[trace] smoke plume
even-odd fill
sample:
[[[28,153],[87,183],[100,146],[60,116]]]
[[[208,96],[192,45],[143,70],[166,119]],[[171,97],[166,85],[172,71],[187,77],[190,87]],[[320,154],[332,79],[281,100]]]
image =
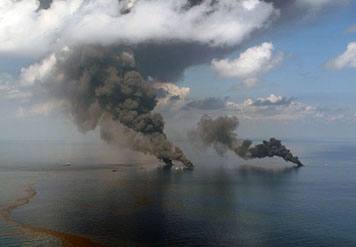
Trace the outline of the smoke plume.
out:
[[[188,136],[195,138],[199,138],[205,146],[212,146],[218,154],[223,155],[229,150],[233,151],[235,154],[244,159],[253,159],[258,158],[273,157],[275,156],[283,158],[285,161],[294,163],[299,167],[304,165],[299,161],[298,157],[292,155],[291,151],[282,145],[281,141],[271,137],[270,141],[264,141],[260,144],[251,147],[253,141],[247,140],[239,140],[235,132],[240,123],[235,116],[224,116],[213,119],[207,115],[203,115],[199,121],[197,129],[188,132]]]
[[[0,55],[5,56],[28,56],[36,59],[46,57],[43,61],[22,69],[20,78],[21,86],[33,87],[31,102],[37,103],[47,97],[51,108],[57,108],[52,102],[57,102],[68,111],[79,128],[84,132],[100,127],[101,137],[109,142],[119,142],[137,151],[151,154],[169,164],[174,160],[181,161],[187,166],[193,166],[180,150],[168,141],[164,131],[164,121],[161,115],[153,112],[157,102],[156,91],[152,82],[145,79],[150,77],[159,82],[175,82],[183,76],[186,69],[196,65],[208,63],[214,58],[219,60],[244,45],[245,41],[276,24],[277,18],[282,23],[291,18],[299,17],[309,5],[296,3],[301,2],[314,2],[305,0],[250,0],[181,0],[109,0],[105,1],[85,0],[24,0],[20,1],[8,0],[0,3],[0,15],[5,20],[0,27]],[[221,153],[231,149],[242,157],[257,156],[256,152],[275,155],[258,146],[251,148],[251,142],[238,140],[234,132],[238,124],[237,120],[231,122],[228,130],[223,128],[221,132],[227,131],[227,135],[221,140],[207,133],[203,137]],[[279,143],[269,142],[268,146],[275,147]],[[291,157],[286,153],[284,157]]]
[[[119,51],[108,47],[86,45],[72,48],[56,55],[56,62],[51,71],[51,78],[46,78],[52,82],[41,86],[49,95],[59,100],[70,114],[81,131],[85,132],[100,127],[101,137],[108,142],[123,142],[132,149],[153,155],[170,166],[173,160],[179,161],[189,168],[194,166],[185,156],[182,151],[168,140],[164,132],[164,120],[160,114],[152,112],[156,105],[156,92],[152,82],[144,80],[135,69],[135,61],[133,55],[128,51],[123,50]]]

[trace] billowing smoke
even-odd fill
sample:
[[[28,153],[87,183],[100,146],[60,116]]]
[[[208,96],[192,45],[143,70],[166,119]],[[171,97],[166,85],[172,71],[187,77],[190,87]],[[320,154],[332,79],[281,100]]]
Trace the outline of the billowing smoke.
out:
[[[19,21],[0,28],[0,33],[7,42],[0,48],[0,52],[8,54],[24,54],[37,57],[52,54],[40,64],[35,64],[21,71],[22,84],[37,88],[42,93],[31,92],[34,96],[31,100],[38,101],[47,97],[51,103],[54,99],[64,106],[83,133],[99,127],[102,138],[109,142],[119,142],[137,151],[151,154],[168,164],[172,164],[172,160],[180,161],[189,168],[193,166],[180,149],[168,141],[164,131],[164,120],[160,114],[152,112],[157,104],[156,91],[151,80],[162,82],[174,82],[181,78],[185,69],[194,65],[208,62],[214,58],[220,58],[231,52],[256,31],[266,29],[279,14],[272,4],[258,1],[251,3],[241,0],[237,1],[219,0],[187,0],[183,1],[167,0],[150,1],[146,0],[112,0],[102,2],[90,0],[63,1],[55,0],[33,0],[28,6],[26,1],[9,1],[10,8],[0,8],[0,13],[6,17],[15,15]],[[58,20],[45,25],[47,19]],[[28,28],[17,28],[24,26]]]
[[[41,62],[22,69],[20,79],[22,85],[35,88],[30,101],[37,103],[45,98],[49,103],[58,102],[65,107],[81,130],[85,132],[100,127],[102,138],[109,142],[119,142],[137,151],[152,154],[169,164],[174,160],[182,161],[186,166],[193,166],[179,148],[174,147],[163,132],[164,122],[161,115],[152,112],[156,105],[156,92],[149,78],[163,82],[175,82],[183,76],[185,70],[191,66],[208,63],[214,58],[219,60],[243,45],[245,41],[274,25],[279,17],[283,21],[306,11],[304,6],[309,7],[311,2],[331,2],[329,1],[295,0],[288,1],[278,0],[181,0],[109,0],[105,1],[85,0],[7,0],[0,3],[0,14],[5,21],[0,26],[0,53],[4,56],[28,56],[33,58],[48,57]],[[258,152],[267,154],[263,148],[256,146],[255,152],[250,146],[251,141],[239,141],[235,135],[225,140],[213,139],[212,143],[220,153],[230,148],[243,157],[247,157]],[[237,127],[232,124],[228,133],[233,134]],[[62,52],[63,47],[68,51]],[[95,46],[87,44],[99,44]]]
[[[264,141],[260,144],[251,147],[253,141],[247,140],[239,140],[235,132],[239,124],[238,119],[234,116],[226,116],[213,119],[207,115],[203,115],[199,121],[197,129],[188,132],[189,137],[199,138],[205,146],[212,146],[218,154],[223,155],[229,150],[233,151],[237,155],[244,159],[249,159],[271,157],[277,156],[283,158],[285,161],[294,163],[299,167],[304,165],[299,161],[298,157],[292,155],[291,151],[281,144],[281,141],[271,137],[270,141]]]
[[[263,141],[263,143],[262,144],[258,144],[253,147],[249,148],[248,150],[250,157],[254,158],[258,158],[273,157],[275,156],[283,158],[285,161],[294,163],[295,164],[299,167],[303,166],[303,165],[298,158],[299,157],[293,156],[293,155],[290,150],[285,147],[285,146],[281,144],[281,141],[274,138],[270,138],[270,141]]]
[[[56,55],[56,63],[53,67],[48,79],[52,82],[41,86],[50,96],[59,100],[70,114],[79,128],[84,132],[100,127],[101,137],[108,142],[123,141],[125,138],[125,144],[134,150],[154,155],[168,165],[172,165],[172,160],[181,161],[186,167],[193,167],[192,163],[186,158],[181,150],[168,141],[164,131],[164,120],[160,114],[152,112],[156,105],[156,91],[152,82],[144,80],[135,69],[135,61],[133,55],[128,51],[93,45],[86,45],[72,48]],[[116,133],[121,129],[120,136]],[[115,122],[118,127],[112,127]]]

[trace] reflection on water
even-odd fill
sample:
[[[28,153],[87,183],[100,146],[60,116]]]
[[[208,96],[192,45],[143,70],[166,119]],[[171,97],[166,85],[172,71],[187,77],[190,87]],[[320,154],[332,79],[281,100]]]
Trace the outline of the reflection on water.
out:
[[[0,246],[20,246],[13,243],[14,239],[29,246],[45,246],[43,241],[51,241],[59,246],[101,246],[97,242],[105,246],[355,246],[356,240],[354,222],[356,218],[356,183],[353,175],[356,171],[354,166],[332,163],[328,167],[319,165],[322,161],[315,156],[308,159],[308,166],[300,169],[294,169],[287,166],[275,165],[279,160],[270,159],[252,164],[236,166],[227,161],[216,159],[196,159],[197,168],[193,171],[180,171],[163,169],[154,164],[108,165],[91,165],[76,167],[53,166],[44,173],[28,171],[22,171],[17,177],[23,181],[22,190],[34,180],[29,177],[36,177],[35,189],[37,193],[26,206],[21,204],[19,198],[25,198],[21,192],[19,197],[6,200],[6,202],[17,202],[17,208],[11,208],[12,213],[7,221],[17,222],[21,225],[10,227],[8,223],[0,223],[0,231],[7,229],[8,234],[0,236]],[[16,182],[16,170],[10,176],[2,175],[0,183],[9,185]],[[39,234],[17,237],[14,233],[19,231],[30,230]],[[1,190],[2,195],[10,195],[18,193]],[[7,205],[3,199],[0,205]],[[3,209],[3,219],[7,215]],[[229,164],[219,165],[221,161]],[[27,196],[35,194],[29,191]],[[113,167],[118,172],[112,172]]]

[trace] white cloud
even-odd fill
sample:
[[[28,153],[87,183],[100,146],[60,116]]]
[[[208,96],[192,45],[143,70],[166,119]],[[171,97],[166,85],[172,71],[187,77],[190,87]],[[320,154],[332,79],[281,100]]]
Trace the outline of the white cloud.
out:
[[[20,82],[22,86],[30,86],[34,85],[37,81],[44,81],[47,76],[49,76],[56,63],[57,59],[55,55],[53,54],[47,58],[43,60],[39,63],[36,63],[26,68],[22,68],[21,71],[20,78]]]
[[[279,105],[283,105],[287,106],[291,104],[293,100],[293,98],[288,98],[290,99],[281,96],[277,96],[273,94],[272,93],[269,97],[263,98],[259,98],[254,102],[253,103],[254,106],[271,106],[275,105],[275,106]]]
[[[149,41],[157,42],[174,40],[188,42],[197,42],[213,46],[234,45],[244,40],[251,32],[268,26],[271,20],[279,14],[278,10],[274,9],[273,4],[255,0],[221,0],[212,6],[208,0],[187,10],[186,1],[166,0],[147,1],[87,0],[54,0],[49,9],[37,11],[39,6],[39,0],[24,0],[20,1],[2,0],[0,4],[0,53],[23,55],[41,56],[66,45],[71,45],[88,42],[105,44],[118,43],[143,43]]]
[[[40,84],[48,81],[52,81],[54,78],[51,72],[60,56],[66,53],[63,52],[59,55],[51,54],[50,56],[37,63],[33,64],[26,68],[22,68],[20,75],[15,77],[12,75],[5,73],[0,73],[0,99],[15,100],[20,100],[24,102],[30,101],[34,95],[36,84]]]
[[[246,9],[251,10],[252,10],[258,5],[259,1],[260,0],[245,0],[247,1],[243,1],[243,5]]]
[[[244,119],[271,120],[291,120],[314,119],[333,121],[345,119],[346,115],[339,110],[335,111],[328,109],[324,109],[317,106],[309,105],[304,104],[292,98],[287,98],[272,94],[268,97],[264,98],[259,98],[256,100],[248,99],[240,103],[228,101],[226,105],[226,111],[234,111],[239,118]]]
[[[180,87],[172,83],[155,83],[154,86],[156,89],[160,89],[163,91],[164,95],[158,99],[157,105],[155,109],[155,111],[159,112],[165,115],[167,115],[170,113],[175,114],[176,111],[182,109],[180,108],[186,104],[186,98],[189,94],[190,92],[190,88],[188,87]]]
[[[188,119],[208,113],[215,116],[224,115],[233,115],[242,120],[252,120],[263,121],[267,120],[278,121],[328,121],[326,122],[342,120],[344,121],[354,119],[353,113],[348,112],[346,109],[340,109],[322,108],[316,105],[311,105],[300,102],[293,97],[289,98],[272,94],[269,97],[253,99],[251,98],[247,99],[241,102],[234,101],[227,98],[223,99],[215,98],[207,98],[200,100],[194,100],[189,102],[194,102],[195,106],[191,107],[188,103],[182,110],[184,111],[174,111],[173,119]],[[209,107],[209,105],[204,106],[199,103],[203,102],[207,104],[213,100],[213,103],[218,103],[218,107]],[[225,104],[222,106],[219,104]]]
[[[258,78],[261,73],[267,72],[271,70],[281,63],[283,59],[283,53],[279,52],[273,56],[274,47],[272,43],[266,42],[259,46],[255,46],[248,49],[240,54],[239,58],[232,60],[228,59],[224,59],[220,60],[213,59],[211,63],[212,68],[217,72],[218,76],[225,78],[240,78],[244,79],[243,85],[238,85],[237,87],[241,86],[244,87],[252,87],[258,82]]]
[[[326,64],[326,68],[331,69],[341,69],[346,67],[355,68],[356,68],[356,42],[352,42],[350,43],[349,43],[345,52],[339,56],[331,60]]]

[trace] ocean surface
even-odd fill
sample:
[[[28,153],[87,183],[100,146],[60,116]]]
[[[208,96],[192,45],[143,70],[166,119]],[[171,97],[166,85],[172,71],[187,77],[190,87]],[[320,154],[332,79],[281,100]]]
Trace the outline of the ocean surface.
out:
[[[175,143],[183,148],[197,167],[193,171],[162,168],[161,164],[155,160],[135,159],[135,155],[125,162],[115,157],[115,149],[101,144],[30,141],[0,141],[0,247],[21,246],[207,246],[340,246],[356,246],[356,142],[344,140],[309,141],[305,140],[286,140],[285,144],[307,165],[299,170],[278,158],[244,161],[231,154],[221,158],[211,150],[197,150],[192,145],[182,142]],[[72,166],[64,166],[69,160]]]

